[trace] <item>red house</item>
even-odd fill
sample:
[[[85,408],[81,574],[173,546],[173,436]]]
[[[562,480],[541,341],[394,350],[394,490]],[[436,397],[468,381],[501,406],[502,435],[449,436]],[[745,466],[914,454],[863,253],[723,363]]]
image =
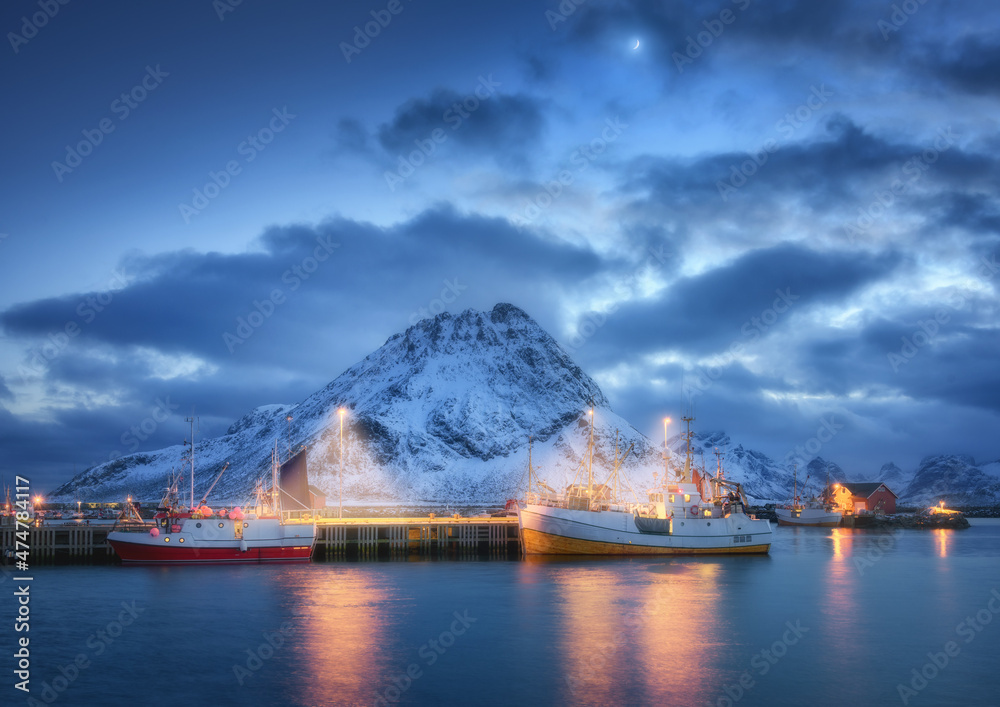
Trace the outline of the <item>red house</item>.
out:
[[[851,512],[857,514],[862,511],[877,512],[888,514],[895,514],[897,496],[885,484],[877,483],[849,483],[833,484],[830,488],[833,501],[844,511]]]

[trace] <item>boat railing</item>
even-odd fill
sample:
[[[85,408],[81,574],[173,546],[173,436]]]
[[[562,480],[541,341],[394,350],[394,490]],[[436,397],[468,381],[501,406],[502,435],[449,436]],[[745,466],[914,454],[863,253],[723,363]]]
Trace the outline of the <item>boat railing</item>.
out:
[[[141,522],[133,521],[120,521],[115,523],[112,527],[112,532],[134,532],[136,533],[147,532],[151,529],[157,527],[157,523],[152,520],[145,520]]]

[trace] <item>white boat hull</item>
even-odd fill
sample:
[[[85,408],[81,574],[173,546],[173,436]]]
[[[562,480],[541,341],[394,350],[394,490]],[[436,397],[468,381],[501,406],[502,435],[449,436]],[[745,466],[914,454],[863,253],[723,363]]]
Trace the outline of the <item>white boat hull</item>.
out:
[[[810,508],[800,508],[797,512],[793,509],[780,507],[775,509],[777,520],[780,525],[816,527],[838,527],[841,523],[842,516],[839,512]]]
[[[734,513],[722,518],[675,518],[668,534],[639,532],[632,513],[617,511],[585,511],[539,505],[528,505],[518,512],[522,543],[527,554],[600,555],[638,555],[760,553],[768,553],[772,533],[769,521],[753,519],[742,513]]]

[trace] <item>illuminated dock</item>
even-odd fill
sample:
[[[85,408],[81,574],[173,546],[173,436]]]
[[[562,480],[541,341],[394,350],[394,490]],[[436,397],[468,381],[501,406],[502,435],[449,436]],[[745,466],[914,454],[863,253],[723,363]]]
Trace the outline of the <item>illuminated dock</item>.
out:
[[[517,517],[450,517],[317,519],[317,541],[312,556],[313,560],[396,558],[417,555],[441,557],[484,556],[503,558],[518,558],[521,552]],[[17,542],[26,543],[30,563],[51,562],[101,563],[115,560],[115,553],[106,540],[113,525],[68,522],[29,526],[26,536],[18,537],[18,530],[13,523],[5,523],[0,530],[0,547],[5,565],[13,565],[15,558],[12,553],[25,548]]]

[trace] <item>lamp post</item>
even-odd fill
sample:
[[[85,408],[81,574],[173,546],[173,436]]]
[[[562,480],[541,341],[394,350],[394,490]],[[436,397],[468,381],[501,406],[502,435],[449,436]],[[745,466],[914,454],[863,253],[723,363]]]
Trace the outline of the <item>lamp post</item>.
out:
[[[667,430],[672,418],[668,417],[663,418],[664,430],[664,449],[665,471],[664,482],[669,478],[669,463],[667,442],[668,436]]]
[[[343,454],[343,430],[344,416],[346,412],[345,408],[342,407],[338,409],[338,413],[340,422],[340,447],[339,462],[339,510],[338,517],[342,520],[342,504],[343,496],[342,492],[343,488],[342,482],[344,461]]]

